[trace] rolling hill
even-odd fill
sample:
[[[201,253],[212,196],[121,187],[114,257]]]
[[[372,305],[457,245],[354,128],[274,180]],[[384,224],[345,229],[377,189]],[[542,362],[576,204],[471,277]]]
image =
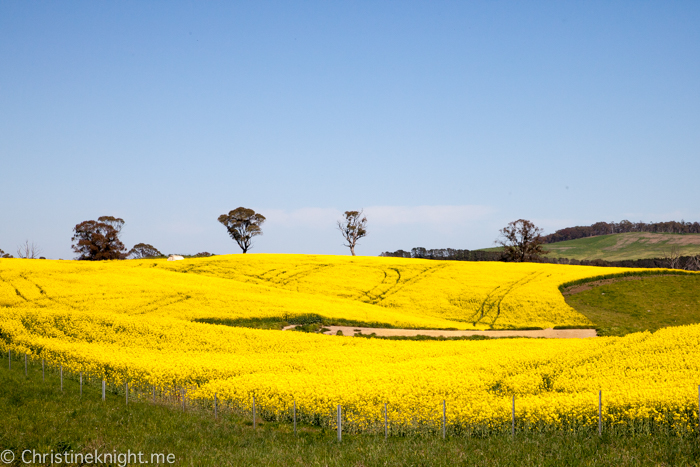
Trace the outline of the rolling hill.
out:
[[[603,259],[607,261],[613,261],[655,258],[661,258],[673,249],[677,249],[682,256],[690,256],[700,254],[700,234],[670,234],[648,233],[623,233],[621,234],[604,235],[548,244],[544,247],[551,252],[546,255],[552,257],[563,257],[581,260]]]
[[[623,233],[597,236],[546,244],[543,246],[548,252],[545,256],[552,258],[566,258],[580,260],[587,260],[602,259],[608,261],[616,261],[655,258],[662,258],[668,253],[675,249],[683,256],[692,256],[700,254],[700,234],[673,234],[651,233]],[[502,247],[481,249],[480,251],[499,251]]]

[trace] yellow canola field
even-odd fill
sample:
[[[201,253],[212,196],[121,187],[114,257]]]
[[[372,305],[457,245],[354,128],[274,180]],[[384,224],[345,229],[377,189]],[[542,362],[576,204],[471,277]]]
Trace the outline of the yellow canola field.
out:
[[[587,320],[566,305],[556,287],[563,282],[620,270],[533,264],[465,263],[379,258],[354,258],[290,255],[248,255],[167,263],[161,260],[97,263],[15,260],[0,260],[0,345],[4,349],[40,358],[71,371],[121,384],[166,390],[187,387],[189,399],[211,401],[214,395],[234,406],[249,407],[253,396],[265,418],[289,419],[293,402],[305,421],[331,426],[334,407],[343,404],[347,429],[363,431],[383,430],[383,409],[386,402],[392,431],[434,429],[440,425],[443,399],[446,403],[449,430],[500,431],[510,425],[511,396],[515,396],[518,427],[575,429],[597,426],[598,389],[603,391],[605,424],[645,430],[658,426],[685,432],[697,425],[697,389],[700,360],[700,326],[681,327],[623,337],[574,340],[507,339],[484,341],[393,341],[238,328],[193,322],[197,318],[239,318],[292,316],[313,313],[332,318],[418,327],[513,327],[587,324]]]
[[[557,287],[562,283],[596,275],[628,271],[621,268],[604,268],[524,263],[456,262],[393,258],[286,255],[236,255],[171,262],[160,260],[140,260],[94,263],[70,261],[29,261],[6,259],[0,260],[0,305],[14,308],[43,308],[90,311],[100,310],[139,316],[161,316],[190,320],[212,318],[223,319],[278,318],[315,314],[331,319],[408,328],[507,329],[527,327],[584,326],[592,323],[567,305]]]

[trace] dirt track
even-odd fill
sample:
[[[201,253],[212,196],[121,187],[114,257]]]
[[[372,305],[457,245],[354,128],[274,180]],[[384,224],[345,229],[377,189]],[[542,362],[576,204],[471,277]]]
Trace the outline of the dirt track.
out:
[[[436,337],[459,337],[480,335],[490,337],[532,337],[555,338],[582,338],[597,337],[596,329],[562,329],[526,330],[507,330],[463,331],[431,330],[407,329],[375,328],[340,326],[326,326],[330,331],[324,333],[328,335],[335,335],[340,330],[346,336],[353,336],[357,333],[361,333],[367,335],[374,333],[378,336],[413,336],[422,335]],[[291,329],[296,326],[286,326],[284,330]]]

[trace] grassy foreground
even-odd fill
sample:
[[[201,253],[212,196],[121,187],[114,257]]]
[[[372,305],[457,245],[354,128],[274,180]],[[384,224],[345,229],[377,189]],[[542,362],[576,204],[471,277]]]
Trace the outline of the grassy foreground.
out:
[[[6,359],[0,374],[0,415],[3,421],[0,431],[0,449],[15,451],[15,465],[23,465],[19,459],[21,451],[27,449],[39,452],[111,452],[142,451],[147,457],[152,453],[174,454],[174,465],[308,465],[331,466],[412,465],[418,466],[463,465],[608,465],[612,466],[653,465],[700,465],[700,444],[695,437],[679,437],[662,434],[633,436],[559,433],[517,433],[514,439],[508,434],[479,438],[452,437],[444,440],[437,436],[391,437],[387,440],[380,436],[356,435],[343,437],[342,443],[338,443],[334,433],[311,427],[299,427],[299,434],[295,436],[290,425],[259,421],[255,431],[250,421],[228,413],[216,421],[210,412],[192,408],[185,413],[173,407],[142,402],[125,404],[124,394],[108,393],[106,402],[101,402],[98,387],[86,385],[81,399],[77,381],[66,378],[62,393],[56,372],[47,372],[46,382],[42,382],[40,367],[30,366],[29,376],[25,377],[22,361],[14,360],[12,370],[7,370]]]
[[[620,336],[635,332],[648,331],[652,332],[665,327],[700,323],[700,275],[648,275],[595,282],[573,289],[574,293],[564,292],[567,303],[595,323],[600,335]]]

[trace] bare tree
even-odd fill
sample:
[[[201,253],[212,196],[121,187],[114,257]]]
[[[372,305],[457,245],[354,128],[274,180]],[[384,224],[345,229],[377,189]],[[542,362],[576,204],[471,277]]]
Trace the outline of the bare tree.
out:
[[[262,234],[262,230],[260,226],[265,222],[266,218],[253,210],[241,207],[231,211],[227,214],[223,214],[217,219],[221,224],[225,226],[229,234],[238,244],[244,254],[249,250],[252,245],[252,238]]]
[[[165,256],[156,248],[149,244],[139,243],[132,248],[127,254],[127,258],[138,259],[155,258]]]
[[[504,247],[504,256],[507,260],[518,262],[533,261],[538,259],[548,252],[541,247],[544,241],[541,235],[543,230],[536,226],[529,220],[520,219],[510,223],[500,231],[501,237],[495,243]]]
[[[27,239],[25,243],[17,247],[16,253],[18,258],[31,259],[37,259],[41,256],[42,250],[33,242],[30,243]]]
[[[663,250],[663,257],[666,261],[670,269],[678,269],[680,265],[681,255],[680,249],[676,246],[671,246],[670,250]]]
[[[700,270],[700,255],[697,255],[690,257],[686,263],[685,268],[687,270],[696,271]]]
[[[343,245],[349,247],[352,255],[355,256],[355,247],[359,239],[367,235],[366,224],[367,226],[367,218],[363,216],[363,210],[358,211],[346,211],[344,214],[345,220],[337,222],[338,227],[347,243]]]

